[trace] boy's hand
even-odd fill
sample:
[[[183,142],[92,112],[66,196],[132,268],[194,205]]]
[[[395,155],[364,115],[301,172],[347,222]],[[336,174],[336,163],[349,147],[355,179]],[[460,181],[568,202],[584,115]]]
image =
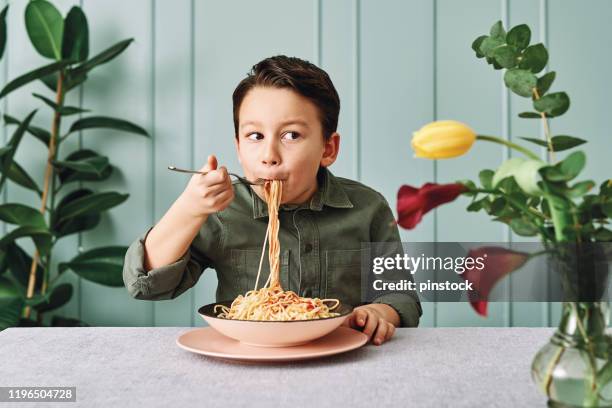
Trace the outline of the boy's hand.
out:
[[[234,197],[234,192],[231,180],[225,167],[221,167],[217,170],[217,160],[215,155],[208,156],[207,164],[198,171],[209,172],[205,175],[199,174],[194,174],[191,178],[187,186],[181,195],[180,199],[187,211],[196,217],[206,217],[213,213],[221,211],[226,208],[230,204]]]
[[[368,340],[372,340],[372,344],[379,345],[391,338],[395,331],[395,327],[401,322],[398,314],[391,306],[384,304],[369,304],[361,306],[355,308],[350,316],[345,321],[343,325],[362,331],[368,336]]]

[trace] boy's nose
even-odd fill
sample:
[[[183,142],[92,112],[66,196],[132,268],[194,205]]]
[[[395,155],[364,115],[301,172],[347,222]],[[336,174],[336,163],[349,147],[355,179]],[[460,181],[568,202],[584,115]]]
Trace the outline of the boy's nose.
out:
[[[265,165],[272,166],[280,164],[281,160],[280,159],[280,154],[279,156],[278,151],[275,147],[276,146],[269,145],[265,148],[264,154],[261,162]]]

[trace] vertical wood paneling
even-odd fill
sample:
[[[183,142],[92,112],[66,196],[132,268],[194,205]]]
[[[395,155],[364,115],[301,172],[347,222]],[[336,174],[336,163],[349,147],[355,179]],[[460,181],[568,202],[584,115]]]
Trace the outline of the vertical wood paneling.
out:
[[[414,158],[410,146],[412,131],[433,119],[433,97],[432,90],[433,76],[431,32],[433,12],[431,1],[406,2],[398,0],[387,2],[383,9],[378,2],[364,0],[361,4],[359,64],[360,70],[359,86],[361,90],[359,118],[362,152],[359,163],[363,182],[382,193],[386,198],[395,213],[397,190],[403,184],[420,185],[433,179],[433,162]],[[433,241],[433,219],[429,217],[414,231],[401,231],[402,241]],[[421,322],[425,326],[433,325],[433,304],[424,302],[424,315]]]
[[[159,220],[181,193],[189,180],[189,176],[167,170],[167,166],[172,164],[184,168],[192,168],[192,155],[191,144],[193,136],[192,127],[193,120],[191,107],[193,86],[192,79],[192,1],[174,2],[154,0],[154,35],[152,43],[154,47],[154,115],[153,150],[154,176],[151,180],[154,193],[154,206],[153,210],[155,221]],[[155,302],[154,325],[159,326],[169,325],[188,326],[192,325],[192,306],[194,298],[194,290],[175,299],[161,302]]]
[[[502,135],[501,108],[502,95],[500,83],[501,75],[481,60],[476,59],[470,45],[475,38],[488,30],[491,24],[501,18],[501,5],[499,1],[477,0],[458,2],[447,0],[437,0],[436,99],[438,119],[456,119],[468,124],[479,133]],[[478,242],[487,241],[506,241],[502,224],[491,222],[485,213],[468,213],[465,209],[469,201],[465,196],[451,204],[439,207],[437,211],[436,237],[438,241]],[[467,155],[450,160],[437,161],[437,183],[447,183],[462,179],[476,179],[481,168],[496,168],[504,156],[501,147],[477,142]],[[442,326],[500,326],[507,322],[507,306],[503,303],[495,302],[488,305],[488,318],[484,319],[476,315],[468,303],[441,303],[437,305],[437,325]],[[496,290],[505,290],[506,281],[497,285]]]
[[[96,53],[123,39],[132,37],[136,39],[118,59],[100,67],[91,73],[85,87],[83,105],[98,114],[124,118],[151,130],[152,125],[152,52],[151,48],[152,24],[152,2],[148,0],[124,2],[117,0],[102,2],[86,0],[83,8],[90,18],[89,23],[91,32],[90,49]],[[95,191],[115,190],[131,193],[127,201],[103,215],[102,221],[95,231],[84,233],[82,242],[85,249],[101,246],[122,244],[126,245],[138,237],[153,220],[152,205],[154,198],[151,188],[153,174],[151,140],[141,136],[108,130],[90,130],[83,133],[83,145],[108,156],[117,169],[109,180],[101,183],[87,183]],[[99,325],[153,325],[153,303],[130,298],[125,289],[104,287],[88,281],[82,281],[82,318],[89,323]]]

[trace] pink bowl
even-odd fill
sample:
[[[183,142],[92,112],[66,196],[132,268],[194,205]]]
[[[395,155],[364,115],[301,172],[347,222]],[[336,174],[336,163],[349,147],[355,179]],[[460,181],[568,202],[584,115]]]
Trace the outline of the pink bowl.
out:
[[[262,347],[284,347],[302,345],[329,334],[342,324],[352,311],[352,307],[341,303],[334,311],[340,313],[340,316],[310,320],[282,321],[269,321],[235,320],[218,318],[213,306],[221,304],[229,307],[233,301],[225,301],[212,303],[201,307],[198,312],[209,325],[222,334],[248,345]]]

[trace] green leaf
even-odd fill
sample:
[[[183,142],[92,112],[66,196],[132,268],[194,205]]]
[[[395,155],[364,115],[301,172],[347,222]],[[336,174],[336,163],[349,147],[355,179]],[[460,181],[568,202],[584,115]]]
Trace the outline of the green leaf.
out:
[[[55,111],[59,113],[60,115],[65,116],[81,113],[89,112],[89,110],[76,107],[68,106],[58,106],[55,102],[44,96],[36,93],[31,94],[37,98],[41,100]]]
[[[544,162],[536,160],[530,160],[519,157],[515,157],[507,160],[500,166],[493,177],[492,183],[495,188],[500,182],[508,177],[513,177],[520,188],[526,193],[532,195],[540,195],[543,194],[537,184],[540,178],[538,170],[547,165]]]
[[[569,189],[567,191],[567,195],[572,198],[578,198],[584,195],[592,189],[595,185],[596,184],[592,181],[588,180],[589,181],[585,181],[577,183]]]
[[[528,97],[532,97],[533,90],[536,86],[537,82],[537,78],[534,74],[529,71],[521,69],[514,68],[506,71],[504,77],[504,81],[507,87],[517,94],[521,96]]]
[[[43,214],[36,209],[20,203],[9,203],[0,205],[0,220],[4,221],[11,224],[15,224],[21,226],[31,226],[45,228],[46,224]]]
[[[70,10],[66,17],[64,25],[64,30],[62,44],[62,57],[69,60],[81,62],[88,58],[89,50],[89,35],[87,19],[81,8],[77,6],[73,6]]]
[[[108,179],[112,173],[113,167],[108,162],[108,158],[99,155],[94,151],[87,149],[84,149],[73,152],[65,158],[65,161],[73,163],[78,163],[83,162],[89,165],[95,166],[102,162],[107,162],[106,166],[94,172],[84,172],[73,170],[74,166],[70,167],[64,167],[60,168],[58,175],[61,183],[64,184],[75,181],[102,181]]]
[[[488,37],[483,39],[483,40],[480,44],[480,53],[487,57],[492,58],[494,57],[494,50],[499,47],[504,45],[504,41],[490,37]],[[491,62],[488,60],[489,64]]]
[[[531,32],[529,27],[525,24],[521,24],[516,26],[509,30],[506,36],[506,43],[515,47],[519,50],[525,49],[529,44],[531,37]]]
[[[601,242],[611,242],[612,240],[612,231],[604,227],[599,227],[595,232],[594,237],[596,241]]]
[[[109,165],[109,161],[107,157],[103,156],[96,156],[76,161],[54,161],[53,163],[56,167],[60,168],[70,169],[79,172],[84,173],[91,174],[98,177],[102,176],[103,172]]]
[[[489,189],[493,188],[492,181],[494,175],[494,171],[489,169],[485,169],[479,172],[479,179],[481,184],[485,189]]]
[[[113,59],[125,50],[129,46],[133,39],[127,39],[117,43],[78,66],[74,70],[75,74],[84,74],[92,69],[97,66],[105,63]]]
[[[522,112],[517,115],[521,118],[534,119],[539,119],[541,118],[541,114],[534,112]]]
[[[6,17],[8,9],[8,5],[4,7],[0,13],[0,59],[2,59],[6,46],[7,34],[7,30]]]
[[[32,263],[33,259],[17,243],[13,242],[6,246],[7,258],[7,266],[14,278],[21,284],[24,289],[27,287]],[[42,286],[43,272],[43,268],[38,260],[36,270],[36,278],[35,291],[40,290]]]
[[[0,299],[9,299],[14,298],[21,297],[21,293],[20,291],[11,280],[5,277],[0,277]]]
[[[42,196],[42,192],[36,183],[23,168],[17,162],[13,160],[13,161],[7,175],[7,178],[17,184],[23,187],[31,190],[37,192],[39,196]]]
[[[540,72],[546,65],[548,61],[548,52],[543,44],[539,43],[528,47],[524,50],[519,66],[520,69],[528,70],[534,73]]]
[[[120,287],[124,285],[122,274],[125,255],[128,248],[123,246],[111,246],[107,247],[102,247],[93,249],[80,254],[67,263],[60,263],[58,267],[59,273],[62,273],[69,268],[82,278],[108,286]]]
[[[0,240],[0,248],[2,248],[13,242],[17,239],[24,237],[31,237],[35,244],[41,256],[46,256],[50,250],[51,242],[51,235],[49,231],[46,227],[41,227],[28,225],[26,226],[21,226],[14,229],[5,235]]]
[[[482,43],[484,39],[488,38],[488,36],[484,35],[482,35],[475,39],[472,44],[472,48],[476,54],[477,58],[483,58],[485,55],[481,52],[480,48]]]
[[[557,152],[567,150],[587,142],[585,140],[565,135],[558,135],[551,138],[551,142],[553,149],[553,151]],[[522,139],[528,141],[547,148],[549,151],[547,141],[535,138],[520,137]]]
[[[57,61],[52,63],[36,69],[20,76],[16,78],[10,82],[4,87],[0,93],[0,99],[16,89],[33,81],[39,79],[56,72],[61,70],[66,67],[69,63],[69,61]],[[35,0],[40,1],[42,0]]]
[[[552,71],[545,74],[537,80],[537,85],[538,95],[541,97],[545,94],[547,93],[555,79],[556,75],[555,71]]]
[[[72,296],[73,290],[72,284],[68,283],[62,283],[52,288],[50,295],[47,302],[40,303],[34,308],[40,313],[41,313],[56,309],[64,305],[69,302]]]
[[[13,164],[15,153],[32,119],[36,112],[36,110],[31,112],[21,124],[20,124],[7,144],[7,147],[10,147],[10,150],[5,150],[0,159],[0,171],[2,174],[0,177],[0,190],[1,190]]]
[[[99,223],[101,219],[100,213],[78,216],[57,222],[57,211],[51,221],[52,229],[58,238],[71,234],[95,228]],[[86,196],[93,194],[92,190],[84,189],[79,189],[69,193],[64,197],[62,199],[56,208],[62,208],[69,203]]]
[[[146,136],[149,136],[147,132],[143,128],[128,121],[109,117],[97,116],[83,118],[73,123],[70,129],[69,133],[92,128],[105,128],[119,130],[138,134]]]
[[[126,200],[129,196],[129,194],[122,194],[115,192],[104,192],[100,193],[96,193],[88,194],[69,202],[62,206],[58,206],[57,210],[58,218],[58,223],[69,219],[73,217],[98,213],[107,210],[120,204]]]
[[[23,306],[23,298],[12,298],[10,299],[0,299],[0,331],[6,329],[6,328],[15,326],[19,321],[19,320]]]
[[[564,92],[558,92],[554,93],[548,94],[533,102],[533,104],[535,109],[539,112],[544,112],[550,117],[556,117],[561,115],[565,113],[569,108],[570,104],[570,100],[568,95]]]
[[[513,218],[509,223],[510,227],[515,234],[522,236],[535,236],[538,232],[538,228],[534,224],[529,221],[525,219],[519,218]]]
[[[490,30],[490,36],[493,38],[503,41],[505,41],[506,37],[506,33],[503,27],[502,21],[500,20],[493,24],[493,25]]]
[[[50,133],[44,129],[34,126],[27,126],[27,132],[34,136],[34,137],[42,142],[45,146],[49,146]],[[4,120],[6,124],[15,125],[20,125],[22,122],[13,117],[5,114],[4,116]]]
[[[576,151],[567,156],[564,160],[559,163],[558,162],[559,170],[566,176],[566,180],[570,180],[574,178],[581,172],[584,167],[586,163],[586,155],[581,151]]]
[[[63,33],[64,23],[63,19],[59,11],[49,2],[45,0],[31,0],[28,4],[25,11],[25,22],[27,31],[30,39],[34,47],[42,56],[53,59],[61,60],[61,46]]]
[[[500,66],[504,68],[514,68],[517,64],[517,59],[519,55],[519,51],[513,46],[507,45],[502,46],[498,47],[493,50],[493,56]]]

